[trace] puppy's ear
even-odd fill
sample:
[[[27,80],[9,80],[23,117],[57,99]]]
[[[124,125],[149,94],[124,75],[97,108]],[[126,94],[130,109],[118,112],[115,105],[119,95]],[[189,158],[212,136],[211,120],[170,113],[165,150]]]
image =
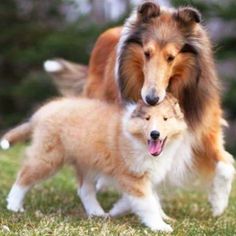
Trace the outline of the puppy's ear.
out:
[[[168,104],[172,107],[177,118],[182,119],[184,118],[184,115],[181,109],[178,101],[177,98],[175,98],[172,94],[168,93],[167,94],[165,99],[170,103]]]
[[[176,98],[169,92],[167,92],[166,95],[165,99],[168,100],[173,103],[178,102]]]
[[[156,4],[153,2],[146,2],[144,3],[138,7],[138,11],[139,17],[142,22],[147,23],[153,18],[158,17],[160,14],[160,6]]]
[[[177,101],[174,105],[175,115],[176,113],[177,118],[182,119],[184,118],[184,113],[182,111],[178,102]]]
[[[144,101],[140,99],[139,101],[138,99],[137,106],[133,112],[131,117],[133,118],[138,117],[140,118],[144,116],[145,114],[145,108],[144,110],[145,105]]]
[[[176,15],[178,21],[180,21],[180,23],[187,25],[191,25],[196,23],[200,23],[201,21],[201,16],[200,12],[196,9],[191,7],[182,7],[184,8],[179,8]]]
[[[138,106],[140,107],[145,106],[145,102],[141,99],[139,99],[137,103]]]

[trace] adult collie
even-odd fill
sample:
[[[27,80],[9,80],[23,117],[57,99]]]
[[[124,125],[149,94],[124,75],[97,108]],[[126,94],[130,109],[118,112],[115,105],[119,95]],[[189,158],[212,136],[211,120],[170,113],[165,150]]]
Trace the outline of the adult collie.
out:
[[[152,2],[146,2],[138,7],[127,20],[123,27],[110,29],[99,37],[92,52],[87,80],[84,91],[84,95],[91,98],[97,98],[111,102],[136,101],[141,98],[146,104],[154,105],[161,102],[165,97],[167,90],[177,98],[184,113],[188,128],[188,135],[186,135],[186,150],[191,149],[192,156],[188,157],[184,152],[175,154],[183,157],[173,168],[177,175],[175,179],[179,183],[183,178],[183,171],[196,172],[203,178],[209,189],[209,200],[211,204],[214,217],[222,214],[228,203],[228,199],[234,174],[233,159],[231,155],[225,151],[222,130],[223,123],[220,94],[220,86],[216,72],[211,45],[206,31],[202,25],[200,13],[195,8],[187,7],[175,9],[163,8]],[[60,70],[52,70],[53,63],[49,61],[45,65],[46,69],[53,72],[57,71],[60,78]]]

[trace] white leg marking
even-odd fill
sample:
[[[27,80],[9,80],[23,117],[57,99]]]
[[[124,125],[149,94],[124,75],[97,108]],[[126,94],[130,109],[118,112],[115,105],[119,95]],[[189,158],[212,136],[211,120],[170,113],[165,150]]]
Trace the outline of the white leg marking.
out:
[[[212,206],[213,216],[217,216],[221,215],[227,206],[228,204],[229,195],[231,190],[233,178],[234,176],[235,170],[232,164],[220,161],[217,163],[215,175],[208,198],[211,205]]]
[[[30,187],[21,186],[15,183],[12,187],[9,194],[7,198],[7,209],[16,212],[22,212],[24,211],[23,204],[24,198]]]
[[[172,227],[168,224],[163,221],[160,203],[156,197],[155,198],[154,194],[150,194],[150,195],[144,197],[140,197],[128,196],[132,211],[138,215],[143,223],[147,226],[152,230],[154,231],[171,232],[173,231]]]
[[[60,63],[55,60],[47,60],[46,62],[45,60],[43,67],[44,65],[44,70],[48,72],[58,72],[62,70],[63,68],[64,67],[60,64],[62,63]]]
[[[116,217],[124,215],[130,212],[131,209],[129,201],[125,195],[123,195],[114,205],[110,211],[109,214],[112,217]]]
[[[173,221],[175,220],[167,215],[166,214],[162,208],[160,202],[160,200],[157,193],[155,193],[155,197],[157,201],[158,203],[159,201],[160,209],[160,214],[163,220]]]
[[[102,208],[96,198],[96,191],[95,187],[93,183],[87,180],[85,181],[84,181],[80,189],[78,189],[78,194],[80,197],[86,212],[88,216],[102,216],[106,217],[107,215]]]
[[[96,184],[96,191],[99,192],[105,192],[107,190],[110,185],[111,187],[111,182],[104,176],[102,176],[98,178]]]
[[[10,148],[10,144],[8,140],[6,139],[2,139],[0,143],[1,148],[4,150],[6,150]]]

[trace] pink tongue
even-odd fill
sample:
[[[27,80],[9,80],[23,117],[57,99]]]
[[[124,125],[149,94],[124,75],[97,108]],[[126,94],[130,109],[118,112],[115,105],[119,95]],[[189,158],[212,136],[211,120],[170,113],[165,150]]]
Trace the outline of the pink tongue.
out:
[[[162,149],[162,144],[161,140],[149,140],[148,145],[148,150],[150,154],[155,155],[159,155],[161,153]]]

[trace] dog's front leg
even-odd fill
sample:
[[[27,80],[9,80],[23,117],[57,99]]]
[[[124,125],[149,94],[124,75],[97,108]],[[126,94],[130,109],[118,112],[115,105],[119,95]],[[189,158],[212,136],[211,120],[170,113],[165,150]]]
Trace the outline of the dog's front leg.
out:
[[[129,200],[128,200],[126,195],[123,195],[114,205],[110,211],[109,214],[109,216],[114,217],[116,217],[124,215],[130,212],[131,210]]]
[[[88,173],[88,175],[83,177],[83,182],[82,182],[80,187],[78,190],[78,195],[79,195],[86,212],[89,217],[95,216],[106,217],[107,217],[107,214],[106,214],[98,201],[96,197],[96,191],[93,177],[91,177]]]
[[[156,199],[160,204],[160,213],[162,217],[163,220],[171,221],[174,222],[175,220],[175,219],[168,216],[164,211],[161,206],[161,202],[157,192],[155,192],[155,195]]]
[[[153,231],[172,232],[173,230],[171,226],[169,224],[165,223],[162,217],[162,209],[158,198],[156,198],[154,193],[152,191],[148,191],[150,192],[144,196],[140,197],[135,196],[131,195],[127,195],[127,198],[131,207],[131,210],[140,217],[141,221]]]
[[[229,195],[231,191],[232,183],[235,172],[235,170],[233,164],[228,161],[218,161],[215,168],[215,175],[212,182],[208,198],[211,205],[212,206],[213,216],[220,216],[224,211],[228,204]],[[225,155],[230,155],[229,153],[225,152]]]

